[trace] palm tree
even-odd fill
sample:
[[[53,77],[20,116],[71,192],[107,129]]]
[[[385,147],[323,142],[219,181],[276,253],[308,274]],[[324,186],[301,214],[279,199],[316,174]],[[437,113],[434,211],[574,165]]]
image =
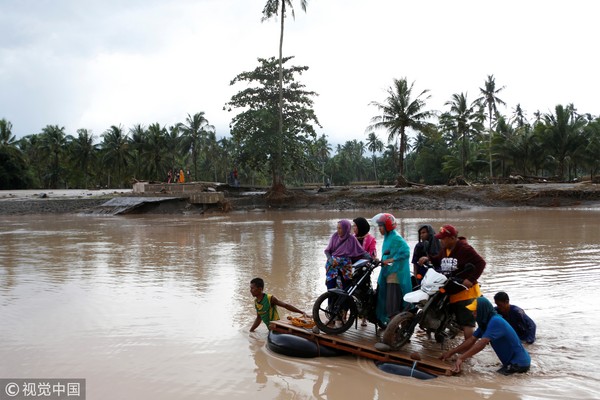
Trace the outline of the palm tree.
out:
[[[377,136],[374,132],[370,132],[367,137],[367,149],[372,152],[372,157],[373,161],[374,169],[375,180],[378,181],[377,175],[376,158],[375,153],[383,151],[384,144]]]
[[[541,147],[540,140],[530,125],[526,125],[522,128],[518,128],[515,135],[509,140],[506,146],[506,151],[508,155],[512,156],[514,165],[517,166],[517,171],[521,171],[524,175],[535,174],[537,173],[537,167],[543,163],[544,152]]]
[[[461,161],[461,172],[464,177],[466,173],[466,166],[468,158],[469,143],[469,139],[473,137],[477,137],[483,129],[482,122],[483,115],[479,111],[479,103],[477,100],[469,105],[466,93],[452,94],[452,99],[444,104],[450,107],[450,111],[442,114],[440,118],[440,123],[444,130],[451,134],[451,142],[459,140],[462,142]]]
[[[22,158],[23,156],[22,152],[18,147],[18,142],[15,135],[12,132],[12,123],[5,119],[0,119],[0,150],[8,156],[13,157]]]
[[[589,169],[591,182],[594,182],[594,177],[600,166],[600,160],[597,155],[600,154],[600,117],[597,118],[589,122],[585,129],[588,142],[583,155],[583,160]]]
[[[122,126],[117,126],[113,125],[102,134],[103,141],[100,145],[103,152],[103,156],[102,161],[105,167],[108,171],[108,186],[112,185],[111,184],[110,180],[111,174],[116,168],[116,179],[118,185],[123,185],[124,182],[123,177],[124,170],[129,166],[131,156],[129,148],[130,141],[128,137],[124,132]]]
[[[322,182],[324,186],[326,182],[325,169],[325,165],[326,165],[331,153],[331,147],[327,140],[327,138],[323,133],[314,143],[312,146],[312,151],[317,163],[321,166],[321,174],[323,182]]]
[[[364,151],[365,147],[363,141],[357,141],[356,139],[348,141],[343,145],[341,149],[342,153],[342,158],[345,160],[348,170],[347,172],[351,172],[349,176],[351,181],[362,181],[363,179],[364,166],[363,159]]]
[[[19,147],[19,142],[12,133],[12,124],[5,119],[0,119],[0,189],[16,189],[27,188],[31,184],[31,180],[27,172],[28,166],[24,154]]]
[[[281,158],[283,155],[283,79],[282,54],[284,30],[284,24],[286,13],[286,5],[291,11],[292,17],[295,18],[295,14],[291,0],[268,0],[264,7],[262,21],[268,20],[274,16],[280,15],[280,31],[279,54],[279,95],[278,118],[278,134],[276,140],[277,143],[275,157]],[[273,187],[279,187],[283,185],[282,171],[277,171],[274,178],[278,181],[273,182]],[[306,12],[307,0],[300,0],[301,9]],[[276,162],[277,168],[280,168],[281,162]],[[279,13],[279,8],[282,11]]]
[[[145,164],[142,158],[144,152],[147,145],[147,132],[145,127],[141,124],[136,124],[129,129],[130,139],[130,151],[133,167],[133,178],[138,180],[143,179],[149,179],[145,174]]]
[[[572,105],[565,107],[558,105],[555,108],[555,114],[544,114],[544,119],[545,127],[543,140],[543,144],[550,152],[556,161],[557,165],[557,175],[562,179],[565,175],[565,165],[570,160],[574,160],[577,152],[585,145],[582,140],[584,138],[583,129],[586,124],[585,117],[575,113]]]
[[[50,188],[58,188],[59,179],[63,176],[64,169],[62,165],[63,157],[66,149],[67,141],[64,127],[60,127],[56,125],[47,125],[42,131],[42,149],[46,152],[49,163],[49,168],[47,171],[47,179]]]
[[[39,187],[44,187],[43,183],[44,181],[43,177],[48,168],[44,159],[45,157],[45,153],[42,148],[42,135],[36,134],[32,134],[24,137],[19,140],[18,143],[19,148],[23,154],[25,160],[30,160],[29,164],[34,180],[32,186]]]
[[[236,144],[234,140],[226,138],[221,138],[218,142],[220,149],[220,155],[219,159],[221,171],[222,172],[223,182],[228,182],[228,175],[232,168],[235,163],[236,155]]]
[[[167,135],[167,131],[165,127],[161,127],[159,123],[155,123],[148,125],[145,150],[143,154],[143,158],[145,163],[147,176],[154,180],[161,181],[163,180],[167,173],[168,168],[170,167],[167,162],[166,139]]]
[[[16,146],[17,141],[15,135],[12,134],[12,123],[3,118],[0,121],[0,146],[12,146],[10,147]]]
[[[207,155],[206,159],[207,163],[207,171],[212,170],[214,178],[214,182],[217,182],[218,177],[217,174],[217,170],[219,163],[219,158],[220,148],[218,142],[216,138],[216,134],[213,130],[213,132],[208,132],[208,134],[205,147]],[[211,175],[207,173],[206,176],[210,177]]]
[[[518,129],[522,128],[528,123],[527,119],[525,115],[525,111],[521,108],[520,102],[515,108],[513,114],[513,121],[516,122],[517,126]]]
[[[183,156],[185,162],[180,162],[181,158],[182,136],[180,136],[181,131],[180,124],[177,124],[168,128],[166,138],[165,137],[166,143],[166,158],[169,169],[178,165],[187,164],[187,159],[185,156],[190,155],[187,153]]]
[[[94,144],[94,135],[87,129],[77,129],[78,134],[77,138],[73,138],[70,144],[71,152],[71,158],[74,167],[75,167],[82,172],[84,179],[83,185],[85,188],[89,187],[90,168],[92,165],[97,155],[97,149],[98,145]]]
[[[384,128],[389,132],[388,143],[393,141],[396,136],[400,141],[397,171],[397,186],[405,186],[408,184],[404,176],[404,158],[408,145],[406,129],[410,128],[418,132],[422,131],[430,125],[426,120],[435,114],[431,111],[425,111],[426,101],[431,96],[427,94],[430,90],[423,90],[416,98],[412,99],[412,93],[414,82],[409,86],[405,77],[401,79],[394,79],[394,85],[387,90],[388,96],[384,103],[372,102],[370,104],[376,106],[382,113],[376,116],[371,119],[371,124],[367,130]]]
[[[504,101],[497,97],[497,94],[505,88],[504,86],[500,88],[496,89],[495,79],[493,75],[488,75],[487,79],[485,83],[485,88],[480,88],[480,93],[482,96],[475,101],[481,102],[482,105],[487,106],[488,111],[489,123],[489,163],[490,179],[493,179],[492,140],[492,127],[493,117],[497,112],[497,104],[506,105]]]
[[[194,180],[198,180],[198,167],[197,162],[202,146],[206,141],[208,133],[214,131],[214,126],[210,125],[204,115],[204,112],[199,112],[192,116],[188,114],[185,124],[181,123],[178,126],[182,134],[182,139],[181,146],[185,152],[190,152],[192,156],[192,160],[194,167]]]

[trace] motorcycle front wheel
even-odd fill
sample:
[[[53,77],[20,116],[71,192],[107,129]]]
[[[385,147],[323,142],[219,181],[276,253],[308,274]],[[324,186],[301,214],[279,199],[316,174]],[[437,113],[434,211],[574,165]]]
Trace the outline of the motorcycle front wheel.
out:
[[[388,324],[383,334],[382,339],[383,343],[387,344],[395,350],[399,349],[408,342],[413,333],[414,327],[412,323],[416,315],[411,312],[403,312],[393,317]]]
[[[316,299],[313,308],[313,318],[317,327],[322,331],[329,334],[341,334],[350,328],[356,319],[358,314],[356,305],[351,297],[346,295],[341,295],[334,292],[325,292]]]

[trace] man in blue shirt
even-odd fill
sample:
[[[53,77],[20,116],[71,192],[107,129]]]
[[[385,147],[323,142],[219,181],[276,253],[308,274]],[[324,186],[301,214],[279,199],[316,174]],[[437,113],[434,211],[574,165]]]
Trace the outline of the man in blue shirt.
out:
[[[512,304],[511,306],[508,294],[504,292],[499,292],[494,296],[494,300],[497,307],[495,309],[514,329],[521,341],[531,344],[535,342],[536,329],[536,325],[532,319],[519,307]]]
[[[502,363],[502,367],[497,371],[505,375],[509,375],[516,372],[521,373],[528,371],[530,367],[531,360],[529,354],[527,353],[513,328],[501,317],[497,314],[492,305],[485,297],[479,297],[466,307],[474,312],[478,327],[472,336],[466,339],[457,347],[442,354],[441,359],[445,360],[451,357],[453,354],[460,353],[455,362],[454,372],[460,372],[461,366],[465,359],[469,358],[481,351],[490,343],[496,354]]]

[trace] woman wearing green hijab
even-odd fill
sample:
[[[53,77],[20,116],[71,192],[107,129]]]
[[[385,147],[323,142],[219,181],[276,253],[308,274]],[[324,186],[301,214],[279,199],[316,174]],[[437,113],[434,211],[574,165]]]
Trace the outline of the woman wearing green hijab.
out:
[[[382,248],[382,265],[377,284],[377,298],[376,313],[378,320],[386,325],[392,317],[403,310],[403,296],[412,290],[409,262],[410,254],[410,249],[407,243],[396,230],[396,221],[393,215],[387,213],[374,216],[374,221],[379,227],[380,232],[384,237]]]
[[[529,371],[531,359],[513,328],[500,316],[496,312],[492,304],[484,297],[479,297],[466,307],[474,312],[478,327],[472,336],[464,340],[462,344],[442,354],[441,359],[444,360],[450,358],[453,354],[460,353],[460,355],[456,358],[454,372],[460,372],[462,363],[468,358],[476,354],[485,348],[489,342],[496,354],[502,363],[502,367],[497,372],[507,375],[517,372],[520,373]]]

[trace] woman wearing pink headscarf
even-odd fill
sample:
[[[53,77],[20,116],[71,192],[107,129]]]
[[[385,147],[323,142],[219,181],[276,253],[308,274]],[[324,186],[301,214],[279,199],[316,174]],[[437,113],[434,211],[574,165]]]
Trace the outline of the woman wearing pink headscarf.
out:
[[[327,257],[326,267],[326,285],[328,289],[337,287],[345,289],[349,286],[352,276],[352,259],[365,255],[365,251],[351,231],[351,223],[347,220],[340,220],[337,225],[337,231],[331,237],[329,243],[324,252]]]

